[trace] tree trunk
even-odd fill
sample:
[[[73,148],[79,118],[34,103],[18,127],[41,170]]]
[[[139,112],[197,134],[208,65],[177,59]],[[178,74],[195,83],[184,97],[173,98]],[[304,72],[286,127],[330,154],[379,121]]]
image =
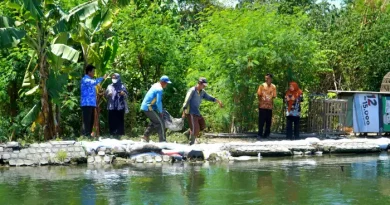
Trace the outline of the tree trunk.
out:
[[[55,105],[55,123],[56,121],[55,126],[55,133],[59,136],[61,136],[62,132],[61,134],[60,119],[60,110],[59,105]]]
[[[49,69],[48,68],[48,64],[45,56],[40,56],[39,61],[40,68],[39,72],[40,76],[40,85],[42,93],[41,96],[41,111],[43,115],[44,125],[43,129],[44,133],[44,140],[48,140],[53,138],[55,134],[54,129],[54,125],[52,112],[49,111],[51,110],[50,106],[48,93],[46,85],[46,82],[48,78]]]
[[[94,111],[94,126],[93,137],[97,137],[100,136],[100,120],[99,122],[100,114],[100,102],[102,98],[101,91],[102,88],[98,85],[96,91],[96,107]]]
[[[9,87],[8,88],[8,94],[10,98],[10,111],[11,121],[12,125],[15,121],[15,117],[17,116],[17,103],[18,95],[17,84],[16,80],[15,80],[11,82]],[[13,141],[11,140],[14,139],[15,133],[15,127],[12,131],[12,133],[9,139],[9,141]]]

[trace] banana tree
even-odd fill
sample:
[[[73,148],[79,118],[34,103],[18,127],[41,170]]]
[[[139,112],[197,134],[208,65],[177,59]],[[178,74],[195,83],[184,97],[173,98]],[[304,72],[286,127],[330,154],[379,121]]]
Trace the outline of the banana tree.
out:
[[[68,12],[64,12],[53,0],[7,0],[6,2],[8,7],[14,10],[14,18],[6,17],[0,17],[0,49],[5,49],[16,45],[21,42],[27,44],[35,54],[31,61],[36,61],[39,75],[39,84],[34,86],[33,72],[26,68],[26,82],[25,86],[30,86],[33,88],[25,94],[40,93],[40,101],[36,106],[35,105],[22,121],[27,125],[39,119],[43,126],[44,138],[47,140],[54,137],[56,134],[51,97],[49,92],[50,88],[47,83],[51,71],[59,65],[60,59],[68,60],[74,63],[78,62],[80,52],[65,44],[57,42],[55,39],[62,35],[58,30],[64,30],[66,26],[71,26],[70,22],[74,23],[87,18],[98,10],[97,1],[85,3],[74,8]],[[49,65],[54,62],[57,66]],[[49,64],[49,57],[51,60]]]

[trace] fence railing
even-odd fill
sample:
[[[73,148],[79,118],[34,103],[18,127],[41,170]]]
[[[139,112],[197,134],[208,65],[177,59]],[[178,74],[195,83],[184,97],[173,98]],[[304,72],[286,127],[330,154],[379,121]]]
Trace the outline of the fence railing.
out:
[[[324,136],[335,135],[341,135],[345,134],[344,126],[346,122],[348,101],[339,99],[328,99],[323,95],[312,95],[309,102],[308,121],[308,129],[310,132],[314,132]]]

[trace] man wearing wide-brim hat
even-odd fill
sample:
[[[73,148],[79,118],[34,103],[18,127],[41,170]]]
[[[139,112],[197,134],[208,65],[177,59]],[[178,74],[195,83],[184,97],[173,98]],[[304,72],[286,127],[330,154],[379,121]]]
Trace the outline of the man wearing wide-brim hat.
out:
[[[202,101],[204,99],[208,101],[217,102],[222,108],[223,106],[222,102],[215,98],[207,94],[204,89],[207,85],[207,80],[203,77],[198,79],[198,84],[188,90],[185,100],[183,104],[183,112],[182,117],[187,119],[189,123],[190,129],[190,145],[195,144],[195,138],[199,136],[200,131],[204,130],[206,126],[205,121],[200,112],[199,108]]]

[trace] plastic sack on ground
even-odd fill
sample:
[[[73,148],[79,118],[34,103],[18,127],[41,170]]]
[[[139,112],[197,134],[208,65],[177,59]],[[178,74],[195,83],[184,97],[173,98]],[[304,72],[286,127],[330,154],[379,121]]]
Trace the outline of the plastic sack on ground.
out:
[[[167,112],[169,111],[163,110],[163,118],[165,125],[165,127],[173,131],[181,131],[183,129],[184,123],[184,119],[180,118],[174,118]]]

